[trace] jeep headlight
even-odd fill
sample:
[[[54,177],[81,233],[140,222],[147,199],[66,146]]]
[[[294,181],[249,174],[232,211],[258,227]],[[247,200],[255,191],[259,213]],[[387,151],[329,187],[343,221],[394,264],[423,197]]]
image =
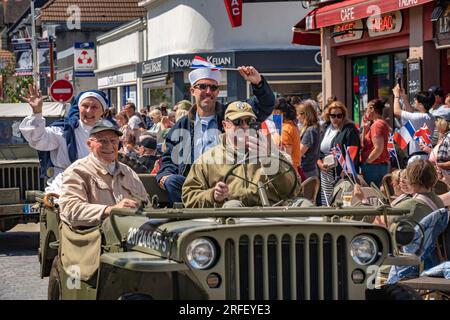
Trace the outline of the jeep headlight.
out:
[[[202,270],[211,267],[215,261],[217,252],[215,246],[212,241],[206,238],[198,238],[189,243],[187,247],[186,252],[187,259],[189,263],[193,268]]]
[[[374,238],[370,236],[366,235],[359,235],[354,237],[350,245],[350,253],[353,259],[357,264],[362,265],[368,265],[375,261],[378,255],[378,246]]]

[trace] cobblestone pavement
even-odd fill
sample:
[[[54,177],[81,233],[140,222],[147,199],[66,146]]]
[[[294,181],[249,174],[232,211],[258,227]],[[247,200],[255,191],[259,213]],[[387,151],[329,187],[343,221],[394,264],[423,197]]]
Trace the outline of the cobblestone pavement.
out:
[[[41,279],[39,273],[38,249],[39,243],[39,224],[30,223],[25,225],[19,225],[7,232],[0,232],[0,300],[42,300],[47,298],[47,292],[48,278]]]

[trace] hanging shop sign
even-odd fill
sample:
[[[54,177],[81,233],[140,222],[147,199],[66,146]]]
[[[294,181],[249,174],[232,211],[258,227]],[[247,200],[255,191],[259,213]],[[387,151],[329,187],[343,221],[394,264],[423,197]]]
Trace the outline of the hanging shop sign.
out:
[[[450,14],[446,14],[444,13],[439,19],[439,20],[435,22],[434,29],[434,37],[437,49],[446,48],[450,48]],[[450,6],[449,4],[445,10],[445,12],[450,13]]]
[[[238,27],[242,25],[242,4],[243,0],[224,0],[225,5],[231,25],[233,28]]]
[[[396,12],[391,12],[367,18],[367,22],[366,23],[368,31],[370,37],[377,37],[397,33],[401,31],[402,25],[402,16],[401,11],[394,11]]]

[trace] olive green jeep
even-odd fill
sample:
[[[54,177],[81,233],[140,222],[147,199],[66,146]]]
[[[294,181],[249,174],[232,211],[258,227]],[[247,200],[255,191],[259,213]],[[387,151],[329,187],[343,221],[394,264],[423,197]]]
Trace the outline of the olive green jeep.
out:
[[[45,179],[40,177],[38,154],[36,150],[30,147],[27,142],[20,133],[19,126],[24,117],[31,113],[31,109],[27,104],[21,103],[13,104],[0,104],[0,232],[5,232],[20,223],[39,222],[39,208],[35,206],[34,191],[43,191],[45,187]],[[67,106],[59,103],[44,103],[44,108],[43,113],[46,118],[47,124],[63,117],[66,112]]]
[[[393,209],[387,206],[373,207],[322,207],[306,208],[279,206],[195,209],[179,208],[158,208],[158,202],[164,202],[167,196],[157,186],[155,177],[151,175],[140,175],[152,199],[152,203],[136,210],[126,209],[116,210],[98,227],[90,229],[74,229],[59,221],[59,209],[56,201],[39,199],[41,214],[41,238],[40,245],[41,277],[49,276],[48,299],[279,299],[294,300],[317,299],[364,299],[374,292],[379,267],[383,265],[418,265],[420,260],[414,255],[397,255],[397,241],[386,227],[345,218],[351,216],[355,218],[379,215],[404,214],[405,210]],[[415,298],[414,294],[406,291],[406,297]],[[406,235],[398,232],[399,239]]]

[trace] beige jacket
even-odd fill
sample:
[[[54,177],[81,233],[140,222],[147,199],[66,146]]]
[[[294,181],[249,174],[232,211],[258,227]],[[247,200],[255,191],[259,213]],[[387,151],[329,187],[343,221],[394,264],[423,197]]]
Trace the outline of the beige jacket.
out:
[[[216,202],[213,197],[214,189],[217,182],[222,181],[225,175],[235,162],[233,153],[224,146],[224,136],[222,133],[221,138],[221,143],[202,154],[193,164],[187,177],[182,189],[182,199],[185,207],[221,207],[223,203]],[[236,177],[230,176],[226,182],[229,188],[230,195],[228,200],[240,200],[247,206],[260,206],[261,202],[256,186]],[[298,182],[294,189],[294,192],[290,193],[293,187],[294,177],[292,173],[288,173],[271,182],[268,187],[268,198],[272,204],[279,201],[278,193],[285,199],[294,198],[300,191],[300,185]],[[252,163],[241,165],[233,171],[234,174],[245,178],[256,184],[259,181],[265,182],[267,177],[263,173],[264,170],[259,163]],[[280,167],[284,169],[288,166],[282,163]],[[268,174],[269,178],[274,175]],[[285,158],[280,154],[280,158]]]
[[[113,176],[106,171],[93,156],[92,153],[86,157],[76,161],[63,172],[63,181],[62,192],[60,197],[61,215],[61,220],[75,227],[82,226],[88,227],[98,225],[102,222],[102,216],[107,206],[111,206],[115,205],[125,198],[132,199],[139,202],[139,198],[133,197],[136,195],[143,199],[148,200],[147,192],[141,181],[135,172],[129,167],[119,162],[117,170]]]

